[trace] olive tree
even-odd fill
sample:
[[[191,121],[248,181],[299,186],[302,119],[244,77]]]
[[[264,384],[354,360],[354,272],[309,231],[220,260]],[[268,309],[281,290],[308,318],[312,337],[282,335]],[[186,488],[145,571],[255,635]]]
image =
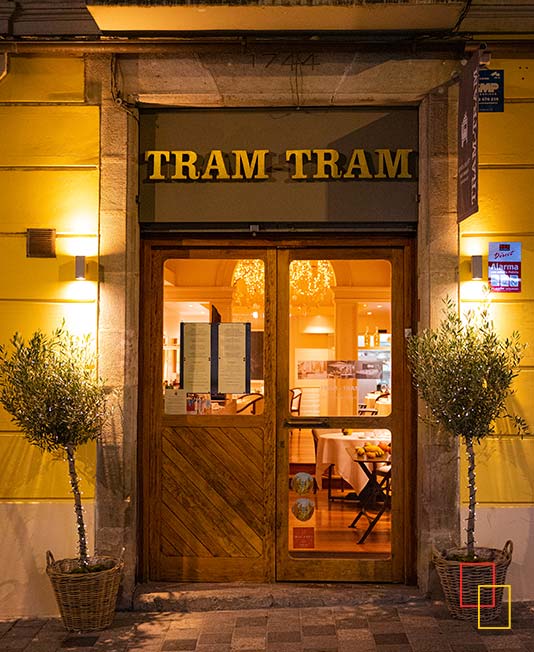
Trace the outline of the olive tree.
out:
[[[453,301],[449,297],[444,301],[443,319],[435,329],[426,329],[408,339],[407,352],[414,383],[428,410],[426,420],[439,426],[454,437],[462,438],[465,443],[468,461],[469,508],[466,531],[467,556],[473,559],[475,555],[474,544],[476,494],[475,475],[475,453],[474,444],[495,432],[496,420],[503,418],[510,420],[513,432],[522,435],[527,432],[527,425],[523,419],[509,412],[506,400],[513,394],[512,386],[524,349],[518,332],[514,332],[511,336],[503,339],[496,334],[486,303],[478,310],[472,310],[460,317]]]
[[[66,455],[71,487],[74,499],[79,549],[80,567],[88,569],[88,559],[86,533],[75,456],[77,447],[100,436],[108,411],[104,381],[97,376],[95,348],[90,336],[77,337],[69,333],[63,325],[49,335],[37,330],[26,342],[18,332],[10,339],[10,346],[0,345],[0,403],[5,409],[30,443],[47,452],[63,451]]]

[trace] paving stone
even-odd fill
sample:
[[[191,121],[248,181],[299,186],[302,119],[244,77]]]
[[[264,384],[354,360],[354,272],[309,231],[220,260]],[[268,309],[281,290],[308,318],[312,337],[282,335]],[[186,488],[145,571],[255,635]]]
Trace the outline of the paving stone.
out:
[[[351,617],[345,616],[336,619],[336,627],[338,630],[343,629],[362,629],[368,627],[368,622],[366,618],[360,617]]]
[[[303,641],[303,649],[307,651],[307,650],[311,650],[324,652],[337,651],[338,649],[338,642],[335,636],[318,636],[314,637],[306,637]]]
[[[111,628],[102,632],[68,633],[59,619],[26,619],[0,621],[0,651],[45,652],[60,652],[71,649],[76,652],[169,652],[182,650],[200,652],[489,652],[534,652],[534,612],[530,606],[514,605],[512,630],[478,630],[475,623],[453,619],[442,607],[420,603],[412,605],[382,605],[366,604],[294,608],[250,609],[228,612],[175,613],[118,612]],[[82,644],[70,647],[73,641]],[[83,645],[94,640],[94,645]]]
[[[377,647],[381,645],[401,645],[408,644],[409,646],[409,641],[405,633],[397,632],[395,633],[373,633],[373,634]]]
[[[336,626],[333,624],[326,624],[322,625],[308,625],[303,628],[302,632],[304,637],[315,636],[335,636],[336,632]]]
[[[239,628],[244,627],[257,627],[261,626],[266,627],[268,619],[266,615],[265,616],[248,616],[240,617],[236,618],[235,626]]]
[[[404,633],[405,631],[403,624],[399,621],[377,621],[375,622],[369,622],[369,629],[374,633],[384,633],[382,634],[391,633],[393,634],[398,633]]]
[[[266,626],[251,626],[249,627],[239,627],[234,628],[233,635],[233,639],[246,638],[257,638],[266,637]]]
[[[483,641],[487,648],[491,650],[516,649],[521,649],[522,645],[521,639],[517,636],[513,634],[509,634],[506,636],[488,636],[484,637]]]
[[[228,632],[205,632],[201,633],[198,639],[198,644],[230,644],[232,641],[232,631]]]
[[[358,645],[370,644],[375,645],[374,637],[370,631],[366,629],[347,629],[343,630],[338,630],[337,635],[338,641],[343,641],[345,642],[350,641],[354,645]]]
[[[170,651],[191,650],[195,650],[197,645],[197,638],[193,639],[169,639],[164,642],[161,648],[162,651]]]
[[[340,641],[338,644],[338,652],[376,652],[376,647],[374,643],[364,643],[356,648],[354,647],[354,643],[352,642],[349,643]]]
[[[32,642],[32,638],[16,638],[7,640],[3,638],[0,643],[0,650],[27,650]]]
[[[448,652],[452,649],[449,644],[446,640],[442,639],[435,639],[431,638],[421,639],[414,639],[410,638],[409,640],[413,651],[416,652]]]
[[[278,643],[268,644],[266,648],[267,652],[304,652],[304,648],[302,643]]]
[[[232,650],[265,650],[267,646],[266,637],[262,636],[263,637],[251,637],[235,638],[232,640],[231,647]],[[279,645],[278,641],[275,645]]]
[[[296,630],[290,631],[269,631],[267,634],[267,641],[269,644],[279,642],[300,642],[302,638],[300,631]]]

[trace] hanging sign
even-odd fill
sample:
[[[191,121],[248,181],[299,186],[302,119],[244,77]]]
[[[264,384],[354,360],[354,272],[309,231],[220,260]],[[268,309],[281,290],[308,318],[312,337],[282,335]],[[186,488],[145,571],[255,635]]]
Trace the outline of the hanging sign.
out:
[[[489,242],[488,269],[488,277],[491,292],[501,292],[516,293],[521,292],[521,242]]]
[[[457,192],[457,221],[460,222],[478,211],[478,106],[479,84],[479,51],[477,50],[466,64],[460,79],[458,121],[458,169]]]
[[[482,68],[480,71],[479,82],[479,112],[504,112],[504,70],[494,70]]]

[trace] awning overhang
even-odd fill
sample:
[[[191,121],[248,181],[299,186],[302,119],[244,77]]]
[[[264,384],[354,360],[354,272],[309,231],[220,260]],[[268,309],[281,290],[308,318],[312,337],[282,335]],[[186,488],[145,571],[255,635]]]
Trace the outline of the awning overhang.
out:
[[[144,5],[104,4],[88,1],[87,8],[101,31],[105,33],[148,33],[265,31],[326,32],[347,31],[370,32],[421,32],[444,31],[452,29],[460,17],[465,2],[455,2],[444,4],[395,3],[371,4],[260,5],[256,4],[239,5],[225,4],[180,4]]]

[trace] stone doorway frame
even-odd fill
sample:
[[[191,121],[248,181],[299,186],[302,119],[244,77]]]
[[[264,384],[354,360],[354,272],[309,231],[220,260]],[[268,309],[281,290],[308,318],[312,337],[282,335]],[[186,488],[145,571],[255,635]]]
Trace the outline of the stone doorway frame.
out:
[[[121,603],[130,606],[137,579],[137,418],[139,318],[139,227],[137,219],[138,139],[136,109],[117,101],[113,55],[94,55],[86,56],[86,92],[88,101],[101,107],[100,214],[100,264],[103,271],[99,288],[98,344],[101,360],[101,373],[111,385],[121,389],[118,408],[98,448],[96,506],[96,546],[101,554],[116,554],[123,545],[126,550]],[[419,103],[419,158],[420,202],[417,267],[420,328],[436,324],[439,320],[443,296],[458,296],[458,229],[455,210],[456,90],[449,82],[454,60],[429,62],[426,75],[417,78],[417,86],[402,93],[388,92],[387,56],[377,54],[377,63],[387,67],[352,93],[331,95],[328,104],[350,106],[369,104],[369,96],[382,105]],[[459,534],[458,464],[450,464],[454,443],[436,439],[430,427],[418,424],[417,447],[417,582],[423,592],[433,591],[435,583],[430,561],[432,544],[444,547],[456,544]],[[236,54],[233,75],[238,79],[245,69],[252,78],[247,89],[220,106],[296,106],[324,106],[327,98],[320,88],[311,84],[308,91],[293,69],[284,71],[284,77],[272,84],[272,69],[253,65],[253,59]],[[124,96],[133,101],[141,99],[134,91],[144,89],[144,98],[176,106],[213,106],[222,100],[209,93],[200,94],[195,87],[175,95],[151,87],[147,75],[130,73],[123,76]],[[323,53],[328,84],[338,89],[350,74],[355,80],[365,72],[365,67],[355,66],[355,55],[335,67],[336,53]],[[189,67],[200,75],[207,75],[217,89],[222,68],[202,69],[197,54],[191,53],[190,57],[180,57],[180,70]],[[154,57],[145,70],[171,65],[172,61]],[[260,96],[258,91],[271,82],[271,92]],[[304,75],[313,73],[302,66],[297,72]],[[411,75],[409,61],[405,61],[406,75]],[[371,66],[373,54],[368,54],[366,63]],[[443,474],[431,473],[436,468],[444,469]],[[302,83],[296,96],[294,83]]]

